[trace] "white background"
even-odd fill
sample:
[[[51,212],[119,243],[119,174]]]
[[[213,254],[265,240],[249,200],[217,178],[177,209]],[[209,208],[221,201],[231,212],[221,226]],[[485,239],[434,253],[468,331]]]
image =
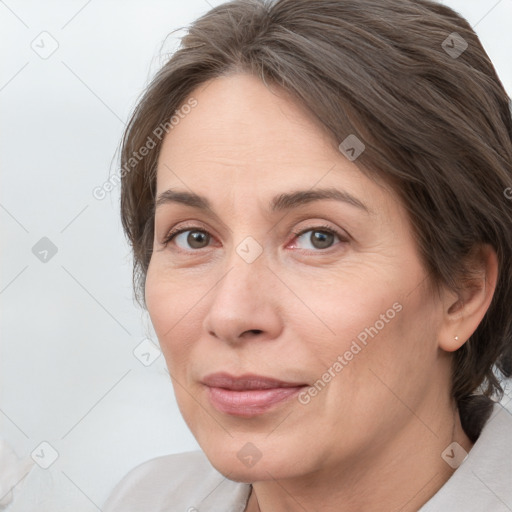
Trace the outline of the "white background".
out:
[[[165,54],[177,46],[177,36],[165,37],[173,30],[186,25],[221,1],[206,0],[134,2],[117,0],[27,1],[6,0],[0,3],[1,64],[0,71],[0,150],[2,181],[0,192],[1,259],[0,276],[1,337],[0,370],[0,433],[20,457],[26,457],[45,440],[60,454],[48,470],[36,465],[18,493],[20,501],[30,495],[38,496],[38,511],[97,512],[115,483],[133,466],[157,455],[194,449],[198,446],[179,414],[162,356],[146,368],[132,352],[145,337],[156,340],[147,316],[132,301],[130,254],[122,233],[118,210],[118,188],[101,201],[92,196],[93,187],[101,186],[118,167],[114,157],[126,120],[151,76],[165,62]],[[461,12],[476,29],[510,95],[512,91],[512,0],[452,0],[444,2]],[[31,249],[43,236],[49,238],[59,251],[45,263],[36,258]],[[45,60],[31,48],[42,38],[46,48],[58,43],[58,49]],[[56,42],[40,35],[45,30]]]

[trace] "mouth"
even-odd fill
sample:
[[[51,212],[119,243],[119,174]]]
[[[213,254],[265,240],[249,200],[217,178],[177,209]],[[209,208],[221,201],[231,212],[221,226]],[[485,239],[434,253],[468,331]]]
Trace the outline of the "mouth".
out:
[[[245,417],[257,416],[269,411],[284,403],[299,393],[308,384],[293,382],[286,382],[280,380],[252,374],[246,374],[236,377],[226,373],[217,373],[206,376],[202,381],[206,388],[211,405],[220,412],[231,415]]]

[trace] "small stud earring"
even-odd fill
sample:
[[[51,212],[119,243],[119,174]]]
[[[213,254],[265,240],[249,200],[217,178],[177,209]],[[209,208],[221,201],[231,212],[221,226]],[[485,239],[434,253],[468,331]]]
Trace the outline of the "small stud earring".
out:
[[[458,338],[460,337],[456,336],[454,337],[455,341],[458,341],[460,339]]]

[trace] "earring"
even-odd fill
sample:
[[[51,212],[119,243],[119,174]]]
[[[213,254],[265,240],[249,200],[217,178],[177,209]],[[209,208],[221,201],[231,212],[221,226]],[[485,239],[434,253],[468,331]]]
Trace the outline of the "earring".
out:
[[[454,337],[455,341],[458,341],[460,339],[458,338],[460,337],[456,336]]]

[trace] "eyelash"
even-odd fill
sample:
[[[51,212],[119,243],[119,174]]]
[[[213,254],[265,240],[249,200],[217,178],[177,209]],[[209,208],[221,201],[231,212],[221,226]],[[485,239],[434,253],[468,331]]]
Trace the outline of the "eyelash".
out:
[[[334,235],[342,242],[348,242],[348,236],[342,234],[327,225],[316,225],[300,230],[291,232],[297,238],[310,231],[319,231]],[[187,231],[198,232],[211,236],[207,231],[197,226],[186,226],[172,230],[166,235],[162,243],[165,247],[177,236],[182,233]],[[332,248],[332,247],[323,250],[319,248],[313,252],[325,252]],[[196,252],[201,249],[192,249],[191,252]]]

